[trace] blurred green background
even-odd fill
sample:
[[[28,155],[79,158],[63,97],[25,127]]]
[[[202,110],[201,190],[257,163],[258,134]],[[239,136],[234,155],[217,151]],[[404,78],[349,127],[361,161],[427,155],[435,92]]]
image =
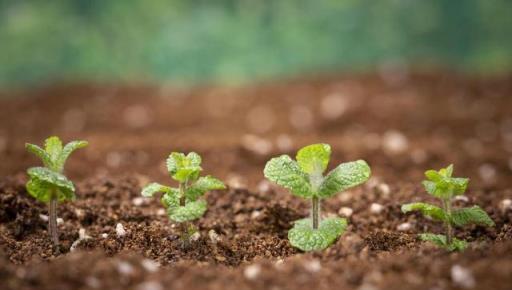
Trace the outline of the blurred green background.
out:
[[[0,85],[24,84],[73,79],[100,81],[159,80],[183,83],[206,82],[221,82],[236,83],[319,72],[376,70],[382,65],[431,66],[481,73],[499,73],[512,70],[512,0],[482,0],[317,0],[313,1],[297,0],[164,0],[147,1],[125,0],[78,0],[24,1],[0,0]]]

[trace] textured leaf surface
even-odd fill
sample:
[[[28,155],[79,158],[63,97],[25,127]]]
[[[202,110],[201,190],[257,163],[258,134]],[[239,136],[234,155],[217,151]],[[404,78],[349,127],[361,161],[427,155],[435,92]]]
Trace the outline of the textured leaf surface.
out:
[[[309,180],[307,173],[302,172],[298,164],[287,155],[282,155],[282,156],[274,158],[268,161],[264,169],[264,174],[267,179],[291,191],[295,195],[305,198],[309,198],[313,196],[313,192]]]
[[[447,244],[445,235],[434,234],[430,233],[419,234],[420,239],[424,241],[428,241],[433,243],[438,246],[444,248],[449,251],[453,251],[455,250],[460,251],[464,250],[467,246],[468,245],[466,241],[457,239],[458,238],[453,238],[451,244]]]
[[[224,189],[226,188],[223,182],[213,177],[208,176],[198,178],[196,182],[188,188],[185,192],[186,197],[190,200],[194,201],[195,200],[206,192],[212,190]]]
[[[62,151],[63,150],[63,146],[61,141],[58,136],[54,136],[47,138],[45,141],[45,150],[49,155],[52,161],[52,163],[55,167],[57,165]]]
[[[308,174],[320,174],[324,172],[328,165],[331,153],[331,149],[330,145],[326,144],[314,144],[305,147],[299,150],[297,154],[296,159],[302,171]]]
[[[34,167],[27,170],[30,179],[26,187],[30,195],[43,202],[47,202],[50,201],[52,190],[56,194],[59,201],[74,199],[75,197],[74,193],[75,189],[73,183],[70,181],[63,175],[43,167]]]
[[[182,222],[194,220],[203,216],[207,208],[207,202],[204,200],[197,200],[199,201],[189,202],[184,206],[180,206],[172,208],[172,207],[168,208],[168,213],[170,219],[176,222]]]
[[[172,152],[167,160],[167,167],[168,171],[173,178],[179,182],[183,182],[197,179],[199,173],[202,169],[200,166],[201,160],[200,156],[196,153],[192,152],[186,156],[185,154],[176,152]]]
[[[288,239],[293,246],[303,251],[310,251],[323,250],[332,244],[345,231],[347,224],[346,219],[340,218],[329,218],[322,221],[316,230],[312,228],[312,220],[309,218],[296,221],[294,227],[288,231]]]
[[[472,207],[459,209],[452,211],[452,223],[458,226],[463,226],[469,224],[473,224],[489,226],[494,226],[494,222],[488,215],[485,211],[478,206],[474,206]]]
[[[337,193],[361,184],[368,180],[371,174],[371,170],[367,163],[363,160],[359,160],[357,161],[349,162],[341,164],[333,170],[326,176],[321,185],[318,194],[322,198],[329,197]]]
[[[419,211],[424,215],[432,218],[433,219],[441,221],[445,221],[447,218],[446,214],[442,208],[429,204],[425,203],[418,202],[416,203],[404,204],[401,208],[402,212],[405,213],[412,211]]]
[[[33,144],[26,143],[25,146],[28,152],[30,152],[39,157],[42,161],[45,166],[50,168],[53,166],[51,157],[50,156],[45,150],[38,146]]]
[[[464,178],[459,178],[451,177],[453,172],[453,165],[451,165],[446,168],[443,168],[438,171],[432,170],[428,170],[424,173],[427,179],[421,183],[424,185],[426,191],[432,195],[438,198],[447,199],[457,195],[462,195],[466,190],[469,180],[470,179]]]
[[[65,145],[58,159],[58,163],[57,165],[62,169],[66,161],[69,157],[72,152],[78,149],[86,147],[88,145],[88,141],[78,140],[76,141],[72,141]]]
[[[145,197],[153,197],[156,193],[160,192],[165,193],[169,192],[171,189],[170,187],[162,185],[158,183],[154,182],[147,185],[143,188],[141,194]]]
[[[179,199],[180,201],[179,193],[179,189],[175,188],[169,188],[169,191],[162,195],[161,200],[162,205],[167,209],[177,207],[179,206]]]

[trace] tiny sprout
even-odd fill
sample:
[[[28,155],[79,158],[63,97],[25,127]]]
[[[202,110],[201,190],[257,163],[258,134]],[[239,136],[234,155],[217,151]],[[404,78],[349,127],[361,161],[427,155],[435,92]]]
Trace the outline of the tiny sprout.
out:
[[[459,250],[464,250],[467,246],[467,242],[453,237],[453,231],[452,226],[462,226],[470,224],[475,224],[489,226],[494,226],[494,223],[487,213],[478,206],[475,206],[453,210],[451,205],[452,199],[456,196],[463,195],[466,190],[469,180],[468,178],[460,178],[452,177],[453,169],[453,164],[438,171],[433,170],[429,170],[425,172],[426,179],[422,183],[427,192],[441,201],[442,208],[431,204],[419,202],[406,204],[402,205],[401,210],[405,213],[412,211],[420,211],[423,215],[435,220],[443,222],[445,227],[446,235],[426,233],[420,235],[420,239],[424,241],[429,241],[450,251]]]
[[[146,197],[152,197],[158,192],[162,192],[161,202],[166,209],[168,215],[171,220],[181,225],[181,237],[184,247],[188,246],[190,239],[198,230],[188,222],[202,217],[207,208],[207,201],[199,198],[206,192],[212,190],[225,189],[225,185],[219,180],[210,176],[199,177],[201,170],[201,158],[197,153],[192,152],[187,155],[182,153],[172,152],[166,162],[168,171],[172,178],[179,182],[179,187],[175,188],[155,183],[150,183],[144,187],[141,194]]]
[[[73,183],[63,175],[64,166],[67,159],[74,150],[88,146],[88,141],[73,141],[63,146],[61,141],[58,137],[54,136],[46,139],[44,149],[36,145],[27,143],[25,146],[28,151],[36,155],[42,160],[44,167],[33,167],[28,169],[28,174],[30,178],[26,185],[28,193],[41,202],[49,203],[49,233],[54,246],[57,247],[59,242],[57,228],[57,203],[75,199],[75,189]]]
[[[324,177],[322,173],[326,170],[332,150],[328,144],[313,144],[299,150],[296,157],[296,162],[287,155],[282,155],[267,162],[264,171],[265,178],[291,191],[293,195],[312,200],[311,217],[296,221],[293,228],[287,233],[291,245],[304,251],[322,250],[328,247],[345,231],[347,224],[346,219],[337,217],[327,218],[321,221],[320,210],[320,200],[332,196],[337,193],[363,183],[370,177],[371,171],[366,162],[362,160],[340,164]]]

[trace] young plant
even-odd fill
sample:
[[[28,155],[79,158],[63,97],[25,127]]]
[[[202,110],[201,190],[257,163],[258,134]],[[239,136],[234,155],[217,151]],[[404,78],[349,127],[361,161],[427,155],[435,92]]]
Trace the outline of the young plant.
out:
[[[59,242],[57,228],[57,203],[75,199],[75,189],[73,183],[63,175],[64,166],[67,159],[74,150],[88,146],[88,141],[73,141],[67,144],[63,147],[61,140],[57,136],[53,136],[46,139],[44,149],[36,145],[27,143],[25,146],[28,151],[36,155],[42,160],[44,167],[33,167],[28,169],[29,180],[26,185],[27,192],[38,200],[49,204],[49,233],[54,246],[57,247]]]
[[[405,213],[412,211],[420,211],[423,215],[435,220],[444,222],[446,235],[426,233],[420,235],[420,239],[424,241],[429,241],[450,251],[459,250],[464,250],[467,246],[467,241],[457,239],[453,235],[453,226],[462,226],[470,224],[475,224],[487,226],[494,226],[494,223],[487,213],[478,206],[456,209],[452,209],[452,199],[456,196],[463,195],[466,190],[469,180],[468,178],[460,178],[452,177],[453,169],[453,165],[449,165],[447,168],[443,168],[438,171],[433,170],[429,170],[425,172],[426,179],[422,183],[427,192],[440,200],[442,207],[420,202],[402,205],[401,210]]]
[[[321,221],[320,204],[321,199],[330,197],[337,193],[365,182],[370,177],[371,171],[366,162],[362,160],[340,164],[324,177],[322,173],[326,170],[332,150],[328,144],[313,144],[299,150],[296,157],[296,162],[287,155],[282,155],[267,162],[264,171],[265,178],[291,191],[294,195],[311,200],[311,217],[296,221],[293,228],[288,231],[288,238],[291,245],[304,251],[323,250],[332,244],[344,231],[347,225],[346,219],[335,217],[327,218]]]
[[[206,192],[212,190],[225,189],[225,185],[219,180],[210,176],[199,177],[201,170],[201,158],[197,153],[192,152],[187,155],[182,153],[172,152],[166,162],[168,171],[171,177],[179,183],[178,189],[156,183],[151,183],[144,187],[141,194],[146,197],[152,197],[158,192],[162,192],[161,202],[166,209],[169,217],[172,221],[180,224],[181,228],[181,237],[184,247],[188,246],[190,237],[198,230],[189,222],[203,216],[207,208],[207,201],[199,198]]]

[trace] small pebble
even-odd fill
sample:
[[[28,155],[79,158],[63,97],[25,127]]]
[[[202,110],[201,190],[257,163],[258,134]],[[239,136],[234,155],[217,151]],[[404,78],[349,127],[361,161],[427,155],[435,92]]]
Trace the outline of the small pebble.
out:
[[[161,216],[166,215],[166,210],[162,208],[161,208],[157,210],[156,213],[157,215]]]
[[[455,202],[456,201],[469,202],[469,200],[467,196],[462,195],[458,195],[454,197]]]
[[[381,183],[377,185],[376,189],[379,194],[384,197],[388,197],[391,191],[389,185],[385,183]]]
[[[271,142],[266,139],[253,135],[249,134],[242,137],[242,144],[245,149],[257,155],[266,155],[270,153],[273,147]]]
[[[322,268],[320,261],[319,261],[315,259],[314,260],[308,261],[303,264],[304,268],[308,271],[312,273],[316,273],[320,271]]]
[[[118,238],[122,237],[126,235],[126,232],[122,224],[121,223],[117,223],[116,228],[116,234]]]
[[[108,238],[108,234],[107,233],[103,233],[102,232],[101,237],[105,239]]]
[[[248,266],[244,269],[244,277],[250,280],[254,280],[258,277],[261,272],[261,266],[257,264],[253,264]]]
[[[406,223],[402,223],[397,226],[397,230],[400,231],[407,231],[411,229],[412,227],[411,223],[405,222]]]
[[[500,203],[500,208],[503,213],[504,213],[509,210],[512,210],[512,200],[510,199],[503,199]]]
[[[160,265],[156,262],[152,260],[148,259],[143,259],[141,262],[142,267],[148,272],[156,272],[158,269]]]
[[[353,209],[349,207],[341,207],[338,212],[339,215],[346,217],[350,217],[353,213]]]
[[[135,290],[164,290],[164,288],[159,282],[155,281],[146,281],[136,286]]]
[[[139,206],[143,205],[146,201],[146,198],[142,197],[136,197],[132,199],[132,204],[135,206]]]
[[[383,206],[380,204],[376,203],[372,203],[370,207],[370,209],[371,213],[375,214],[379,214],[384,210],[384,206]]]
[[[226,179],[226,182],[228,186],[234,189],[242,189],[247,187],[247,182],[244,177],[241,176],[235,173],[232,173],[231,175],[230,173]]]
[[[191,241],[195,241],[199,240],[200,236],[201,236],[199,232],[195,232],[194,235],[193,233],[191,237],[190,235],[190,239]]]
[[[211,242],[215,244],[220,241],[220,237],[219,236],[216,232],[216,231],[212,229],[208,233],[209,238],[211,241]]]
[[[251,214],[251,219],[255,219],[259,217],[260,215],[261,217],[261,211],[257,210],[254,210]]]
[[[63,222],[65,221],[61,218],[57,218],[57,220],[56,220],[58,225],[65,223]]]
[[[259,192],[265,193],[269,192],[271,188],[271,184],[266,180],[263,180],[259,182],[257,187]]]
[[[385,132],[382,142],[383,149],[388,153],[393,154],[399,154],[404,152],[408,150],[409,144],[407,137],[402,133],[398,131],[394,130],[390,130],[390,131]]]
[[[46,221],[44,222],[48,222],[49,219],[47,215],[41,214],[39,216],[41,220]]]
[[[135,271],[134,267],[129,263],[125,261],[120,261],[119,263],[118,261],[117,268],[118,272],[122,275],[126,275],[127,276],[133,274]]]
[[[474,287],[476,283],[474,278],[470,270],[459,265],[453,265],[451,269],[451,277],[453,282],[457,285],[463,288],[472,288]]]

